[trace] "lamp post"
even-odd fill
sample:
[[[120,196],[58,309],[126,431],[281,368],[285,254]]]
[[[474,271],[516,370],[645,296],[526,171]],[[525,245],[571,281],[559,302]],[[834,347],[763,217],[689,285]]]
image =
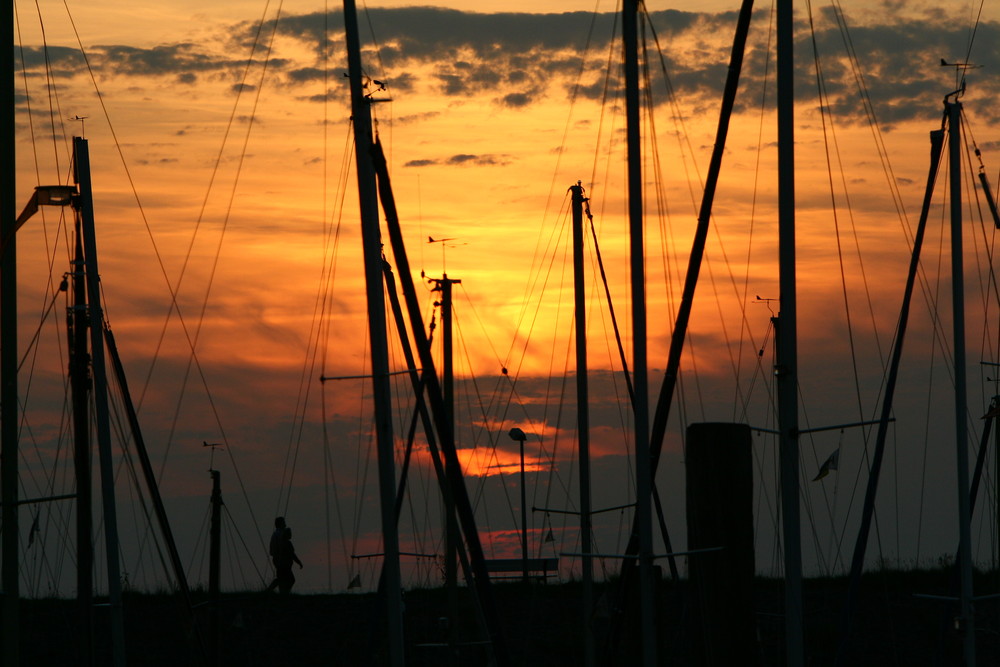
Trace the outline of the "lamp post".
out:
[[[76,191],[75,185],[38,186],[25,208],[17,218],[13,217],[14,208],[5,202],[0,227],[0,255],[2,267],[0,279],[2,286],[0,325],[0,336],[2,389],[0,393],[3,414],[0,418],[3,432],[0,445],[0,478],[3,532],[2,551],[3,626],[2,639],[3,655],[0,662],[16,666],[19,662],[18,641],[19,615],[18,531],[17,462],[18,452],[17,335],[16,233],[37,210],[39,205],[67,206],[71,204]],[[81,652],[89,657],[89,647]],[[9,148],[13,152],[13,140]],[[13,191],[13,179],[9,185]],[[12,159],[9,168],[13,169]]]
[[[526,440],[526,434],[519,428],[514,427],[510,430],[508,435],[514,440],[519,443],[520,455],[521,499],[521,521],[522,543],[522,570],[524,583],[528,583],[528,553],[527,530],[526,493],[524,455],[524,444]]]

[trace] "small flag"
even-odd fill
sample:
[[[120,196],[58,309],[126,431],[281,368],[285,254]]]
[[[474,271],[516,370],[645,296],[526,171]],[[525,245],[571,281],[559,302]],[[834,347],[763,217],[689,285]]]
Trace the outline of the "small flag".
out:
[[[39,516],[40,515],[36,514],[33,520],[31,527],[29,531],[28,542],[27,546],[30,548],[34,541],[36,534],[40,532],[39,521]]]
[[[550,528],[544,538],[544,543],[550,543],[555,541],[553,532],[551,528]]]
[[[350,581],[349,586],[348,584],[348,589],[360,588],[362,585],[361,581],[360,574],[356,574]]]
[[[812,481],[817,481],[827,476],[829,472],[838,470],[839,464],[839,448],[831,454],[821,466],[817,475]]]

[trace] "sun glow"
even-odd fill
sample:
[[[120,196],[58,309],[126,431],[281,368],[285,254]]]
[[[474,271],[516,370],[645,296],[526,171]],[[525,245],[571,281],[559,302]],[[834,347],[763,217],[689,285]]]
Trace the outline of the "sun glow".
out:
[[[69,136],[84,133],[90,142],[105,305],[156,453],[164,460],[164,487],[186,513],[197,512],[209,461],[248,488],[246,502],[230,503],[249,533],[261,519],[249,503],[298,516],[300,551],[320,556],[328,543],[378,550],[367,318],[344,58],[338,12],[323,35],[324,18],[313,4],[286,5],[271,42],[272,14],[254,47],[258,6],[229,1],[125,9],[100,0],[74,11],[88,59],[83,60],[66,18],[46,22],[49,51],[22,7],[18,121],[18,193],[25,201],[35,183],[67,181]],[[587,52],[588,14],[519,14],[525,3],[486,3],[473,13],[389,2],[371,8],[376,40],[365,37],[368,74],[388,87],[372,95],[425,325],[441,315],[427,278],[447,275],[462,282],[455,295],[457,453],[473,497],[503,504],[520,485],[521,452],[506,432],[515,425],[525,432],[524,466],[531,497],[578,496],[572,288],[567,187],[583,182],[600,247],[585,233],[591,457],[602,471],[594,490],[609,507],[631,503],[632,434],[629,389],[614,333],[617,325],[627,364],[632,359],[620,80],[609,15],[601,14]],[[815,76],[807,63],[800,68],[804,101],[797,115],[800,383],[810,418],[834,424],[868,419],[877,402],[927,166],[927,131],[940,125],[940,97],[953,88],[952,73],[926,61],[926,51],[963,49],[933,11],[889,2],[884,16],[848,2],[865,31],[866,73],[879,76],[876,110],[883,125],[876,148],[848,61],[835,55],[823,100],[805,83]],[[771,426],[772,318],[778,311],[773,82],[765,80],[768,13],[762,12],[750,44],[737,112],[733,117],[661,471],[663,488],[682,489],[684,423],[743,419],[762,429]],[[730,6],[712,1],[692,12],[649,3],[670,74],[675,103],[660,102],[644,126],[650,388],[654,403],[664,370],[718,115],[718,99],[732,32]],[[72,229],[49,213],[19,231],[22,341],[31,340],[69,262]],[[65,302],[42,327],[26,420],[48,467],[62,445]],[[990,135],[1000,84],[988,68],[971,77],[965,110],[993,175],[999,143]],[[422,430],[417,429],[413,466],[423,475],[408,502],[435,505],[439,496]],[[398,375],[393,420],[400,463],[413,413],[411,379]],[[924,312],[911,341],[921,360],[940,358],[938,333]],[[420,507],[404,518],[413,534],[432,533],[441,516]],[[328,490],[344,494],[343,515],[324,524]],[[913,370],[906,398],[917,415],[927,399]],[[816,48],[830,49],[840,36],[824,15]],[[936,257],[921,278],[929,304],[937,291]],[[407,367],[393,323],[392,372]],[[920,52],[901,36],[904,27],[926,37]],[[670,523],[683,522],[683,502],[667,503]],[[484,528],[501,544],[518,526]],[[652,78],[651,96],[664,99],[663,78]],[[938,227],[927,247],[945,247],[945,232]],[[760,438],[762,478],[772,449]],[[809,445],[821,452],[833,445],[819,435]],[[203,442],[224,442],[222,453],[208,454]],[[196,544],[198,526],[190,525],[181,538]],[[555,534],[571,542],[577,529],[564,527]],[[385,244],[386,260],[398,271],[399,260]],[[441,328],[432,333],[440,365]],[[580,8],[561,1],[550,12]],[[596,264],[599,248],[608,286]],[[884,171],[884,147],[894,170]]]

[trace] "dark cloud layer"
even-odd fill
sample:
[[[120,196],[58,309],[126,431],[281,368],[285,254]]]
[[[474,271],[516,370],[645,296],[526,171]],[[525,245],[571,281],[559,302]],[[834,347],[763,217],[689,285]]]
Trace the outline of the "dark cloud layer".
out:
[[[363,34],[369,68],[389,84],[390,93],[428,87],[451,98],[486,94],[499,108],[524,109],[543,99],[575,95],[595,99],[614,97],[621,84],[618,72],[604,72],[618,24],[614,14],[567,13],[555,14],[498,13],[487,14],[428,7],[371,10],[363,26],[373,26],[377,35]],[[796,96],[805,103],[827,108],[841,117],[860,121],[866,117],[862,82],[881,122],[890,123],[938,114],[941,98],[953,81],[953,72],[939,66],[940,59],[964,60],[969,36],[967,21],[940,9],[900,15],[889,7],[878,23],[856,24],[827,7],[813,16],[814,32],[810,35],[805,17],[799,14]],[[19,56],[27,72],[38,75],[46,65],[56,78],[81,74],[89,66],[97,72],[115,76],[168,76],[178,84],[195,84],[207,74],[221,74],[227,88],[240,78],[246,64],[233,56],[260,31],[250,22],[227,28],[215,45],[183,43],[144,48],[121,45],[91,46],[86,60],[78,49],[67,47],[24,47]],[[648,35],[653,92],[662,93],[668,84],[681,104],[696,113],[716,106],[726,74],[736,13],[701,13],[670,10],[650,13]],[[343,59],[341,12],[290,15],[281,18],[277,35],[306,44],[314,59],[308,63],[275,56],[268,65],[272,82],[293,88],[328,81],[331,90],[324,94],[306,91],[299,98],[321,101],[336,97]],[[773,102],[774,84],[765,85],[765,72],[773,79],[773,55],[765,50],[770,16],[766,10],[755,13],[745,62],[739,108],[749,109]],[[990,74],[1000,67],[1000,24],[979,24],[972,59],[984,68],[969,75],[977,96],[988,98],[1000,91]],[[814,63],[818,62],[823,75],[823,97],[819,96]],[[325,73],[323,62],[334,63]]]
[[[449,97],[489,93],[500,107],[524,108],[557,90],[599,100],[621,87],[617,72],[605,77],[608,48],[618,29],[615,15],[608,13],[523,14],[513,13],[483,14],[428,7],[370,10],[370,23],[378,31],[368,59],[392,81],[392,72],[430,66],[433,72],[425,82]],[[802,100],[852,120],[866,119],[864,95],[869,97],[881,122],[892,123],[936,114],[953,72],[941,70],[939,59],[964,60],[969,36],[967,20],[940,9],[902,15],[888,5],[878,24],[857,25],[833,8],[823,8],[813,18],[814,31],[810,36],[807,18],[800,14],[798,22],[796,95]],[[702,13],[670,10],[650,13],[648,33],[654,89],[669,85],[677,97],[695,105],[717,102],[726,77],[736,12]],[[765,9],[755,14],[743,72],[740,110],[759,106],[761,91],[766,91],[765,104],[773,105],[774,85],[765,86],[765,69],[773,79],[773,55],[765,50],[770,14]],[[300,15],[284,20],[278,31],[308,44],[318,51],[324,43],[336,44],[342,27],[341,13]],[[989,73],[1000,65],[1000,25],[985,22],[978,27],[973,59]],[[981,76],[983,98],[998,92],[993,82]],[[819,95],[814,62],[823,73],[823,96]],[[323,38],[323,26],[331,26],[327,43]],[[662,55],[656,56],[655,42],[662,48]],[[670,78],[664,83],[661,70]]]

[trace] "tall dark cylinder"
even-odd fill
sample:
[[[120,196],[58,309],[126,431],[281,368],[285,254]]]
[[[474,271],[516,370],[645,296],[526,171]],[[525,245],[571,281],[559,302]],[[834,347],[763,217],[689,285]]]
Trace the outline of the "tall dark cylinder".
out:
[[[685,451],[688,550],[721,548],[719,550],[689,555],[689,578],[691,590],[692,620],[695,631],[691,633],[693,664],[712,666],[760,664],[753,601],[754,560],[752,443],[749,425],[734,423],[701,423],[688,425]]]

